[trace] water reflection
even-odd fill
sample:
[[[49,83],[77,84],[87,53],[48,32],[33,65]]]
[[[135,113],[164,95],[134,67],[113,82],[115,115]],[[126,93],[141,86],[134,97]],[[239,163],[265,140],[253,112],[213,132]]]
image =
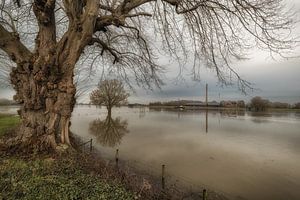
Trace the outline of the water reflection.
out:
[[[21,109],[20,108],[20,106],[16,105],[12,106],[0,106],[0,113],[7,114],[17,114],[17,110]]]
[[[269,123],[270,121],[266,119],[256,118],[252,118],[251,121],[255,123],[260,124]]]
[[[144,107],[140,107],[139,110],[139,118],[141,118],[145,117],[146,113],[146,108]]]
[[[152,112],[150,111],[157,112],[161,112],[163,109],[160,107],[149,107],[149,111]]]
[[[249,112],[249,115],[253,117],[271,117],[274,115],[272,113],[264,112]]]
[[[104,146],[111,147],[115,147],[115,146],[120,144],[122,139],[125,134],[129,133],[127,120],[121,120],[120,116],[114,119],[110,116],[107,116],[105,120],[96,119],[89,124],[89,132],[96,137],[97,142]]]
[[[223,109],[225,110],[220,110],[220,115],[223,117],[234,117],[245,116],[246,111],[243,109]]]

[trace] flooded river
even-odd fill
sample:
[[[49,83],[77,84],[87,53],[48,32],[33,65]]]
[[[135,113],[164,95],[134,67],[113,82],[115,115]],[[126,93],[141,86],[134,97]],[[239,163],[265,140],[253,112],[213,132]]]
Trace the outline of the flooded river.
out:
[[[71,130],[85,140],[92,138],[102,155],[108,158],[114,158],[116,149],[119,149],[120,159],[130,162],[139,163],[141,167],[150,168],[159,172],[162,164],[166,164],[166,170],[170,175],[190,184],[199,185],[223,194],[231,199],[266,200],[300,200],[300,113],[294,112],[285,112],[261,113],[220,111],[216,110],[208,112],[207,117],[205,111],[172,111],[144,108],[113,108],[112,118],[106,118],[106,109],[86,106],[77,106],[73,112]],[[206,117],[208,127],[206,128]]]
[[[75,109],[72,121],[72,130],[79,135],[87,140],[93,138],[97,142],[96,146],[105,157],[114,158],[116,148],[120,150],[120,158],[127,161],[141,163],[150,168],[159,170],[164,163],[169,174],[191,184],[200,185],[224,194],[233,199],[266,200],[300,200],[300,113],[283,112],[263,113],[217,111],[209,111],[207,115],[208,122],[206,130],[206,111],[169,111],[157,109],[139,108],[117,108],[113,109],[112,119],[106,118],[106,110],[94,107],[80,106]]]

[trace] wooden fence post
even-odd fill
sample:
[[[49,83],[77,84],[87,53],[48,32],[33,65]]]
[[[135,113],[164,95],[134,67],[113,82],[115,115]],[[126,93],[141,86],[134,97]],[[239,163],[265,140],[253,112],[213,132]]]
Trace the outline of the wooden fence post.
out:
[[[207,200],[207,192],[205,188],[203,191],[203,200]]]
[[[162,177],[161,182],[163,191],[165,188],[165,165],[162,165]]]
[[[117,168],[118,167],[119,155],[119,149],[116,149],[115,159],[116,163]]]
[[[92,138],[90,141],[90,152],[92,152],[93,148],[92,144],[93,140]]]
[[[208,108],[206,108],[206,133],[208,133]]]

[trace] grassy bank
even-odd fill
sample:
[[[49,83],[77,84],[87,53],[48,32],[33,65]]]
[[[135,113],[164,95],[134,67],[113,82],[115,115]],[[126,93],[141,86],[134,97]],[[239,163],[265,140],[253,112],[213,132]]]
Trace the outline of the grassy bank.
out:
[[[0,136],[2,136],[8,129],[13,127],[17,125],[19,122],[19,118],[20,117],[11,115],[5,114],[0,114]]]
[[[60,159],[48,157],[31,159],[6,157],[0,160],[0,199],[71,199],[90,199],[113,200],[121,200],[134,199],[134,194],[126,190],[122,184],[113,181],[109,182],[98,175],[88,172],[74,159]]]

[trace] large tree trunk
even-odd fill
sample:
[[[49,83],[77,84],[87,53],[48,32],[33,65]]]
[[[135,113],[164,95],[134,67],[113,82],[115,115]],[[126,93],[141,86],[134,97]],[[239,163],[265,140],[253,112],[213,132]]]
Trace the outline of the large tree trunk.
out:
[[[59,150],[65,144],[71,146],[69,130],[71,114],[75,103],[75,94],[76,90],[73,81],[73,73],[64,73],[60,71],[61,67],[57,66],[49,66],[47,62],[36,61],[32,63],[25,63],[15,68],[11,74],[11,81],[17,93],[14,97],[14,99],[22,104],[19,113],[21,117],[21,124],[18,132],[17,143],[17,147],[43,151],[49,149]]]
[[[108,110],[107,115],[110,119],[112,115],[112,106],[107,106],[107,112]]]
[[[99,1],[95,0],[87,1],[83,4],[78,1],[63,1],[69,21],[69,26],[67,30],[59,41],[57,41],[56,34],[55,7],[55,1],[43,1],[35,0],[32,5],[38,24],[39,30],[35,40],[35,48],[33,52],[29,51],[20,41],[19,37],[8,31],[0,23],[0,48],[4,50],[17,65],[12,71],[10,75],[12,84],[16,92],[14,99],[22,105],[19,113],[21,117],[21,124],[16,139],[10,141],[9,146],[18,147],[22,149],[26,147],[35,151],[39,150],[43,151],[47,149],[59,150],[60,147],[71,146],[69,130],[71,114],[75,103],[75,97],[76,89],[73,83],[74,67],[85,47],[91,43],[92,38],[98,15]]]

